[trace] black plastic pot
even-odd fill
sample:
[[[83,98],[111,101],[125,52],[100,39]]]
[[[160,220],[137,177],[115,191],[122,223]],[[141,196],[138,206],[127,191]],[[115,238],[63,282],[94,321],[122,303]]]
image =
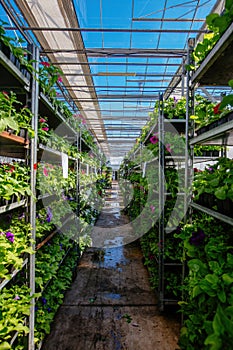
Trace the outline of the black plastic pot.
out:
[[[223,214],[232,218],[233,218],[233,202],[228,198],[224,200],[221,200],[217,199],[217,208],[219,212]]]

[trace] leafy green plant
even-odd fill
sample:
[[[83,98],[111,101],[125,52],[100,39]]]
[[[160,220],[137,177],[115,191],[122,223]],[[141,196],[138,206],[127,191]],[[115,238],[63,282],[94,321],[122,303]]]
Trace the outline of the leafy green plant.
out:
[[[185,278],[183,289],[184,298],[180,303],[181,309],[184,315],[184,323],[182,328],[179,342],[182,349],[186,349],[193,350],[197,348],[213,350],[227,349],[233,345],[232,330],[232,321],[229,313],[231,309],[232,301],[233,280],[232,269],[233,264],[232,245],[232,228],[225,224],[205,214],[199,212],[194,215],[192,224],[185,224],[181,231],[177,236],[181,240],[184,250],[188,268],[188,272]]]
[[[0,258],[1,262],[0,273],[0,279],[11,279],[10,273],[14,270],[19,270],[22,268],[24,259],[25,257],[25,253],[33,254],[33,251],[30,246],[31,240],[31,228],[30,224],[26,222],[24,214],[16,214],[10,219],[10,223],[4,216],[0,222]]]
[[[217,162],[213,165],[206,166],[205,170],[196,173],[195,178],[193,183],[194,197],[195,200],[198,200],[201,194],[207,193],[209,194],[213,194],[217,199],[224,200],[228,198],[233,201],[233,182],[232,178],[233,172],[233,160],[226,158],[218,158]]]
[[[203,40],[197,44],[194,50],[193,55],[194,62],[196,63],[196,67],[192,66],[186,67],[189,69],[194,69],[201,64],[201,63],[214,46],[219,39],[223,34],[228,27],[232,22],[233,18],[232,1],[230,0],[225,0],[225,10],[221,14],[213,13],[209,14],[206,18],[206,21],[208,28],[211,32],[204,35]]]
[[[10,92],[2,91],[0,94],[0,132],[11,129],[18,135],[20,128],[24,128],[28,130],[31,137],[33,137],[34,133],[31,127],[31,123],[32,115],[30,111],[27,107],[20,108],[21,102],[18,101],[15,93],[11,91]]]
[[[25,336],[29,333],[29,329],[25,322],[25,317],[29,316],[30,310],[30,304],[32,297],[30,294],[30,289],[26,286],[21,286],[21,287],[17,285],[9,289],[5,289],[1,292],[0,297],[0,349],[3,350],[12,349],[12,346],[10,345],[10,341],[14,334],[18,332],[17,338],[20,339]]]
[[[64,298],[64,294],[71,284],[73,275],[73,270],[77,263],[77,253],[76,249],[72,249],[58,271],[55,278],[54,278],[45,290],[42,296],[36,304],[36,309],[35,340],[36,344],[40,342],[45,336],[45,335],[50,333],[50,325],[53,320],[57,310],[62,303]]]
[[[20,200],[22,196],[31,196],[32,194],[29,181],[30,179],[29,168],[23,164],[17,163],[19,162],[15,162],[11,164],[5,163],[0,164],[0,197],[6,200],[11,200],[15,195],[17,200]]]

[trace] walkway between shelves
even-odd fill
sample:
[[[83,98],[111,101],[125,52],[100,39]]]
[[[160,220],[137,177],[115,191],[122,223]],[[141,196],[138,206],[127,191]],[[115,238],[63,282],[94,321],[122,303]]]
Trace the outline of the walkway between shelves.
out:
[[[66,294],[63,305],[59,309],[51,329],[51,333],[47,338],[42,349],[47,350],[90,350],[94,349],[103,350],[173,350],[178,349],[177,343],[179,331],[179,323],[172,318],[159,314],[155,293],[150,290],[148,271],[143,264],[139,242],[135,241],[125,245],[120,245],[124,240],[124,234],[131,237],[133,232],[129,232],[128,218],[121,213],[122,205],[118,183],[114,181],[112,188],[106,191],[105,205],[96,224],[99,237],[101,230],[106,234],[106,227],[111,231],[110,237],[105,237],[108,246],[88,248],[83,255],[77,269],[77,276],[70,289]],[[114,231],[115,237],[111,236]]]

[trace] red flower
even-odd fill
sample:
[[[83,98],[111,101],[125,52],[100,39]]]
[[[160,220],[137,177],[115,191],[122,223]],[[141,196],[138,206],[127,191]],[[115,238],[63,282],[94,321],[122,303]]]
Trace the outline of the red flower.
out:
[[[2,91],[3,94],[5,98],[9,99],[9,95],[8,92],[4,91]]]
[[[221,103],[222,102],[219,103],[213,108],[214,114],[219,114],[220,112],[219,108]]]
[[[41,64],[45,67],[50,67],[50,63],[46,62],[41,62]]]
[[[45,123],[47,121],[43,118],[40,118],[39,121],[41,123]]]
[[[50,129],[47,127],[43,127],[42,130],[47,131]]]
[[[57,82],[62,82],[62,77],[60,75],[57,80]]]

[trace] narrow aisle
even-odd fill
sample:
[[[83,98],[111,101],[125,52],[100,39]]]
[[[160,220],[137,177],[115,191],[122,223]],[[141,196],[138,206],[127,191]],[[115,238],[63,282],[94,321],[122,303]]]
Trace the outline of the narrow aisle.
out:
[[[144,266],[139,242],[136,241],[126,245],[119,245],[123,240],[124,225],[128,223],[128,218],[120,212],[122,205],[117,182],[114,181],[112,189],[107,191],[105,205],[95,226],[101,231],[101,228],[114,228],[115,234],[119,228],[119,235],[107,241],[112,245],[104,248],[90,248],[83,254],[78,267],[77,276],[71,288],[66,294],[64,302],[58,311],[51,329],[51,333],[47,338],[42,349],[47,350],[118,350],[122,349],[129,350],[173,350],[178,349],[177,343],[179,331],[179,326],[178,322],[160,315],[158,311],[155,294],[150,289],[148,273]]]

